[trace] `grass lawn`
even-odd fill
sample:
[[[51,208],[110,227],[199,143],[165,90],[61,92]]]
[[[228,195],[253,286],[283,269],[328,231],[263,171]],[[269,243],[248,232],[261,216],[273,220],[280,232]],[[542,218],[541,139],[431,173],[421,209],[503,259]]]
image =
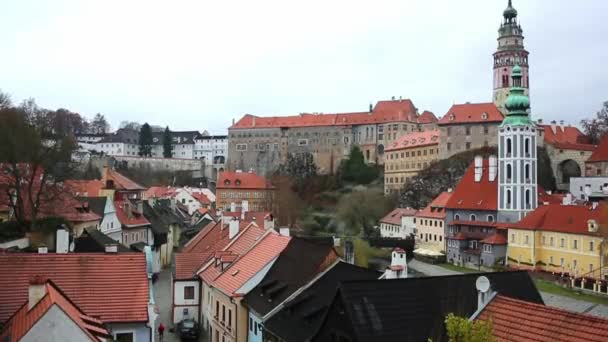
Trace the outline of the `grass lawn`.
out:
[[[579,290],[566,288],[552,282],[540,279],[533,279],[539,291],[576,299],[593,303],[608,305],[608,297],[598,296],[585,293]]]
[[[443,263],[445,264],[439,264],[437,265],[446,269],[458,272],[465,273],[479,273],[480,271],[473,269],[462,267],[447,263]]]

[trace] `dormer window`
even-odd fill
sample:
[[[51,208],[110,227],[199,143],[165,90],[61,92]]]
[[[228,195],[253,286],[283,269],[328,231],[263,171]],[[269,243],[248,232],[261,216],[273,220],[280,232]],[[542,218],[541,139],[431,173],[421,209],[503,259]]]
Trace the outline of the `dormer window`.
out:
[[[487,120],[488,118],[488,114],[485,112],[483,112],[481,116],[481,117],[483,120]]]
[[[224,185],[228,186],[229,184],[230,186],[230,180],[226,179],[224,182]]]
[[[236,187],[237,186],[240,186],[241,184],[241,182],[238,178],[235,182]]]
[[[449,116],[449,120],[452,121],[455,119],[455,115],[454,114],[450,114]]]

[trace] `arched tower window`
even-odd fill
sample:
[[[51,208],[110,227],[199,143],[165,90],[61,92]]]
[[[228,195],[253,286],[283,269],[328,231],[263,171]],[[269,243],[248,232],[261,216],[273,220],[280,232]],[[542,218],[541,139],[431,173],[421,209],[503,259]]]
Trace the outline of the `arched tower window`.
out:
[[[526,182],[530,182],[529,181],[531,177],[530,176],[530,164],[526,164],[525,167],[525,176]]]
[[[512,178],[512,166],[511,164],[507,164],[506,167],[506,178],[509,183]]]
[[[504,88],[508,88],[509,86],[509,76],[507,75],[503,75],[502,78],[502,87]]]
[[[476,215],[475,214],[471,214],[470,217],[470,221],[476,221]]]
[[[459,221],[460,219],[459,213],[458,215],[457,213],[454,217],[455,222],[456,221]]]
[[[525,156],[528,157],[530,156],[530,139],[528,138],[526,138],[524,142]]]
[[[506,193],[506,198],[507,208],[510,208],[511,206],[512,201],[511,190],[507,190]]]
[[[512,152],[512,142],[511,138],[507,138],[506,143],[507,157],[510,157]]]
[[[526,209],[531,209],[531,192],[529,189],[525,191],[525,197]]]

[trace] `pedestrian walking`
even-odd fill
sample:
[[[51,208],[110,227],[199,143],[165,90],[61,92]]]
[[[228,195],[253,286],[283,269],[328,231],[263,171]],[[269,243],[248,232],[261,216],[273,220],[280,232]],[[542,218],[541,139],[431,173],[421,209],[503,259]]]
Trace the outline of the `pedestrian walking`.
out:
[[[163,341],[163,336],[165,328],[163,324],[161,322],[158,328],[159,340],[161,342]]]

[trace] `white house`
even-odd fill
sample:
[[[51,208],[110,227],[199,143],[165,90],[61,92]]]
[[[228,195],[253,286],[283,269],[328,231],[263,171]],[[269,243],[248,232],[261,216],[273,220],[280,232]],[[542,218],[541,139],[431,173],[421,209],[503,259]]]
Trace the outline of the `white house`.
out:
[[[128,129],[118,129],[115,133],[108,135],[96,143],[95,150],[111,156],[137,156],[139,149],[138,140],[139,142],[139,131]]]
[[[107,197],[84,197],[80,200],[88,202],[91,211],[92,211],[103,218],[99,226],[100,231],[114,240],[122,244],[122,227],[120,222],[116,213],[116,209],[112,200]]]
[[[416,233],[416,220],[415,216],[417,212],[416,210],[409,208],[396,208],[380,220],[380,224],[379,228],[381,237],[386,238],[392,238],[405,239],[409,236]]]
[[[194,159],[201,159],[205,160],[207,164],[212,164],[215,166],[225,164],[228,152],[228,137],[224,135],[216,135],[212,136],[204,133],[195,138],[194,153]]]

